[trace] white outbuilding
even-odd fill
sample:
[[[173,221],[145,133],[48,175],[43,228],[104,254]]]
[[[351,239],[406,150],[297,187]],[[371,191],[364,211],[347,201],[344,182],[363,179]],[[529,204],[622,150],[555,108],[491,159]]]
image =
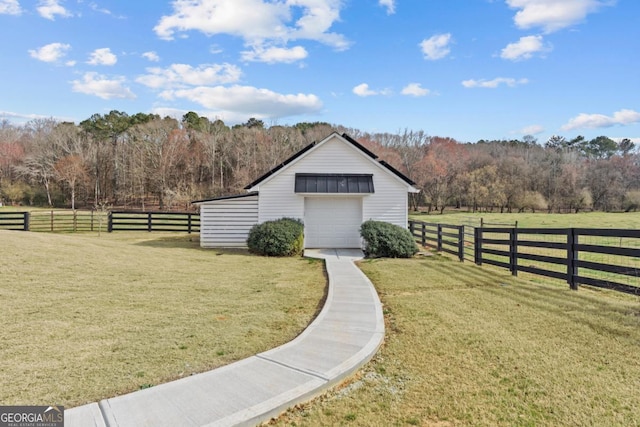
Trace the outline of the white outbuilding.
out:
[[[388,222],[406,228],[408,219],[408,193],[419,193],[414,182],[392,167],[346,134],[340,135],[334,132],[323,140],[309,145],[276,167],[245,187],[247,194],[196,201],[200,208],[200,244],[204,248],[227,247],[246,247],[246,241],[249,231],[254,224],[285,217],[301,219],[304,224],[304,248],[360,248],[362,244],[359,229],[362,222],[370,219]]]

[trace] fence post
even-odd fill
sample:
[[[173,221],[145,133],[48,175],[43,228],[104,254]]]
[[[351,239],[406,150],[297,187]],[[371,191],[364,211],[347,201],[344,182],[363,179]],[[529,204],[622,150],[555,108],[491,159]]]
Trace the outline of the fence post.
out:
[[[94,211],[92,208],[91,212],[90,223],[90,231],[93,232],[94,230]]]
[[[107,223],[108,230],[107,230],[110,234],[113,230],[113,213],[114,212],[110,211],[108,213],[108,225]]]
[[[442,251],[442,228],[441,224],[438,224],[437,227],[437,250],[438,252]]]
[[[192,215],[190,212],[188,215],[188,222],[187,220],[188,228],[188,234],[191,234],[192,222]]]
[[[415,240],[414,232],[414,228],[415,224],[413,220],[409,220],[409,230],[414,240]]]
[[[23,229],[25,231],[29,231],[30,227],[30,213],[28,212],[24,212]]]
[[[423,221],[421,224],[421,243],[423,247],[426,247],[426,225]]]
[[[481,267],[482,263],[482,228],[475,227],[474,230],[474,256],[475,264]]]
[[[458,227],[458,255],[460,262],[464,262],[464,225]]]
[[[54,230],[54,212],[55,211],[51,210],[50,217],[50,226],[51,230],[49,231],[53,232]]]
[[[567,281],[570,286],[571,290],[578,290],[578,284],[576,278],[578,275],[578,269],[576,261],[578,260],[578,251],[576,250],[576,246],[578,243],[578,236],[575,232],[574,228],[567,229]]]
[[[77,210],[74,209],[73,212],[73,232],[76,232],[77,230]]]
[[[517,264],[517,228],[512,228],[509,233],[510,237],[509,239],[510,245],[509,244],[510,263],[509,261],[511,274],[514,276],[517,276],[518,267]]]
[[[150,211],[148,214],[147,224],[148,232],[151,232],[152,230],[152,214]]]

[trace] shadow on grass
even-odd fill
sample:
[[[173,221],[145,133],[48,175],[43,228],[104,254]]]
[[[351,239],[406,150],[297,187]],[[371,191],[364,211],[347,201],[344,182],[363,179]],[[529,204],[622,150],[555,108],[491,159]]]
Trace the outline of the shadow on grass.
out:
[[[150,239],[134,243],[134,245],[155,248],[178,249],[190,249],[205,252],[209,252],[213,255],[218,256],[228,254],[252,257],[257,255],[250,254],[247,249],[237,248],[201,248],[198,235],[186,235],[167,236],[165,235],[156,237],[150,236]]]
[[[310,324],[315,320],[325,306],[327,300],[329,287],[329,278],[327,270],[325,261],[320,259],[302,257],[301,260],[313,265],[318,263],[322,263],[323,267],[323,275],[325,282],[324,288],[323,295],[316,306],[314,313],[309,323]]]
[[[445,275],[458,283],[440,286],[434,283],[434,290],[454,291],[472,288],[477,288],[481,291],[506,299],[510,299],[519,305],[528,306],[537,310],[550,312],[556,315],[572,319],[578,324],[588,325],[591,329],[607,333],[614,336],[625,337],[629,336],[629,330],[607,327],[607,321],[613,317],[622,321],[621,326],[635,327],[640,326],[640,322],[635,305],[631,298],[623,302],[618,299],[618,295],[608,295],[600,290],[587,288],[583,292],[570,290],[567,284],[557,280],[557,289],[554,283],[541,284],[523,279],[515,278],[501,272],[488,270],[474,265],[465,265],[446,262],[439,262],[436,258],[435,262],[421,262],[421,267],[431,269],[441,275]]]

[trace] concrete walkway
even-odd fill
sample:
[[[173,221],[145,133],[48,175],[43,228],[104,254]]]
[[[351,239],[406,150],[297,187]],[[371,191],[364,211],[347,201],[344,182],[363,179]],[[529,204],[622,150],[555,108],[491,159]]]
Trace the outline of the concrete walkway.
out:
[[[329,286],[326,304],[318,316],[305,331],[292,341],[279,347],[220,368],[121,396],[65,410],[65,427],[108,427],[175,427],[256,425],[278,415],[295,404],[309,400],[352,374],[374,355],[384,339],[384,324],[381,304],[372,284],[352,262],[363,257],[358,250],[306,250],[305,256],[325,259],[329,280]]]

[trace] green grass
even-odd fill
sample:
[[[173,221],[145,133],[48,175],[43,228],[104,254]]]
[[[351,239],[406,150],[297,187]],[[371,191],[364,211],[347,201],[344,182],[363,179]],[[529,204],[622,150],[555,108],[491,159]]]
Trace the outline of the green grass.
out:
[[[319,309],[326,286],[322,263],[299,258],[266,258],[253,256],[244,251],[200,250],[197,235],[157,233],[68,234],[36,233],[0,231],[0,343],[0,403],[7,405],[54,403],[70,407],[140,389],[230,363],[289,341],[303,330]]]
[[[461,211],[446,213],[442,215],[435,213],[430,214],[410,212],[411,219],[434,223],[441,223],[446,224],[480,226],[480,219],[483,218],[485,222],[492,226],[491,224],[503,224],[513,226],[517,220],[518,228],[580,228],[640,228],[640,212],[617,213],[593,212],[574,214],[520,213],[473,213]]]
[[[582,289],[576,293],[563,284],[535,283],[512,277],[501,270],[460,263],[448,257],[436,256],[406,260],[376,260],[361,262],[361,268],[374,282],[383,302],[386,321],[385,344],[373,360],[353,379],[340,388],[285,414],[274,424],[293,426],[337,425],[358,426],[550,426],[569,425],[624,426],[639,425],[640,416],[640,358],[640,302],[637,297],[605,291]]]
[[[412,219],[433,223],[460,225],[467,225],[466,232],[470,234],[466,235],[465,258],[473,263],[474,249],[472,227],[480,226],[480,218],[484,219],[485,227],[513,227],[517,221],[518,229],[527,228],[603,228],[640,229],[640,212],[616,213],[593,212],[576,214],[516,213],[478,213],[457,212],[442,214],[411,214]],[[580,260],[623,266],[633,271],[640,270],[640,258],[582,252],[578,254]],[[615,247],[640,248],[640,239],[590,236],[580,236],[579,244],[586,244]],[[583,269],[579,270],[582,276],[634,286],[640,287],[640,277]],[[566,258],[566,250],[539,248],[520,246],[518,252],[562,258]],[[567,243],[566,235],[528,235],[520,234],[521,240]],[[520,264],[558,272],[566,272],[566,266],[536,261],[520,260]],[[508,234],[485,233],[483,238],[498,239],[508,239]],[[508,257],[486,254],[485,258],[504,262],[508,262]],[[508,251],[508,245],[491,245],[485,244],[485,248]]]

